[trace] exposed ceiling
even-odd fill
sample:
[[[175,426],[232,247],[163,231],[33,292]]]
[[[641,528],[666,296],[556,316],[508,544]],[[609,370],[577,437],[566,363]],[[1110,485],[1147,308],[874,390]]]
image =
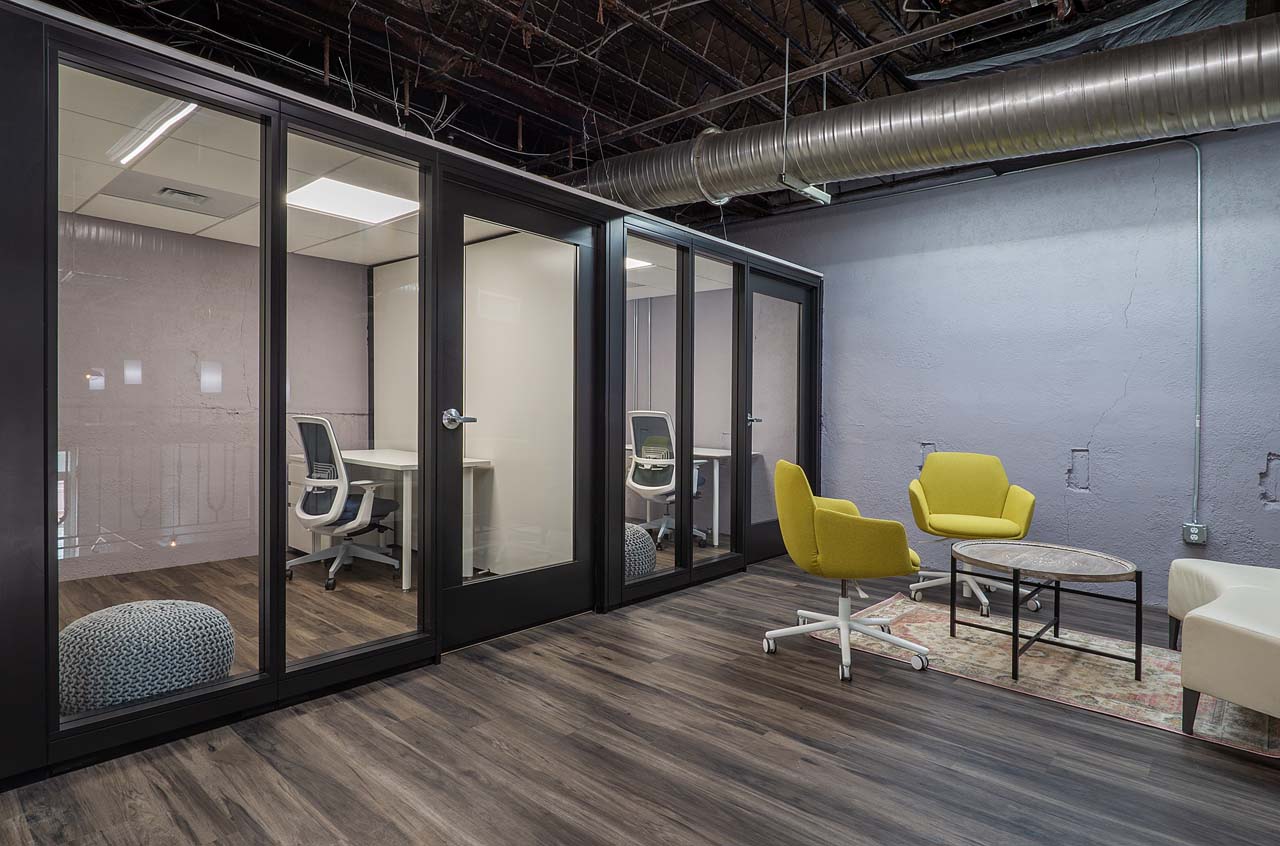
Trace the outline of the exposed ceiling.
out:
[[[562,176],[601,158],[692,137],[709,126],[727,129],[776,120],[784,113],[783,91],[775,91],[646,131],[634,131],[637,125],[694,103],[784,74],[788,41],[793,71],[997,3],[993,0],[475,0],[51,0],[69,10],[365,114],[550,177]],[[1175,0],[1064,0],[956,36],[900,51],[791,87],[785,106],[792,115],[915,89],[941,71],[1083,32],[1137,10]],[[723,212],[734,219],[768,214],[791,205],[795,198],[784,193],[735,199],[722,211],[703,205],[663,210],[669,217],[696,225],[710,225]],[[1233,0],[1255,7],[1274,0]]]

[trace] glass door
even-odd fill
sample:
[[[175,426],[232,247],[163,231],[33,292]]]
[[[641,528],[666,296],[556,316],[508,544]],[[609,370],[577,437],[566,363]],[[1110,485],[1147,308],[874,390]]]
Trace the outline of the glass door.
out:
[[[456,647],[589,609],[593,599],[589,549],[591,529],[588,513],[592,468],[588,466],[591,410],[590,318],[592,313],[593,233],[588,224],[448,182],[443,188],[439,285],[437,406],[430,414],[429,425],[438,426],[437,520],[442,568],[441,626],[444,648]]]
[[[747,306],[742,317],[747,324],[743,335],[749,345],[744,360],[750,363],[746,379],[746,425],[749,447],[739,458],[749,466],[741,473],[749,482],[747,513],[747,554],[749,564],[784,554],[773,494],[774,467],[779,459],[801,464],[813,476],[816,469],[815,419],[817,394],[813,377],[813,292],[810,287],[753,271],[748,274]]]

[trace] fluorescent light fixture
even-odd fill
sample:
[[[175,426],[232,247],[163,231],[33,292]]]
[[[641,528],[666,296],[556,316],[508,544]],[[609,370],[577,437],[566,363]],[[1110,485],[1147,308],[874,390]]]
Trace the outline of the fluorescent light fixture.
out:
[[[121,165],[127,165],[138,156],[149,148],[160,138],[177,124],[187,117],[197,109],[197,103],[186,103],[176,112],[162,121],[135,146],[126,153],[119,161]]]
[[[410,200],[325,177],[320,178],[288,193],[286,200],[288,205],[327,215],[370,224],[378,224],[416,212],[420,206],[416,200]]]
[[[627,257],[625,260],[625,270],[634,270],[653,266],[652,262],[645,261],[635,258]]]

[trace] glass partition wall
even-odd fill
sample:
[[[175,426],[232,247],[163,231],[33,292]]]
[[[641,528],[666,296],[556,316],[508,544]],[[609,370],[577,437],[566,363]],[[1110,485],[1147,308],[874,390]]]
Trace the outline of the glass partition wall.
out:
[[[56,552],[60,715],[66,718],[105,711],[227,679],[256,674],[261,668],[260,455],[261,123],[183,99],[67,66],[58,69]]]
[[[732,263],[701,254],[695,254],[692,307],[693,333],[693,463],[703,487],[694,497],[693,514],[694,524],[700,533],[693,547],[693,561],[695,567],[721,560],[740,550],[734,528],[735,461],[734,434],[735,267]]]
[[[327,139],[290,131],[287,136],[287,265],[285,425],[287,490],[285,524],[286,657],[288,664],[417,631],[421,527],[417,518],[424,490],[420,480],[419,427],[419,172],[416,166],[364,153]]]
[[[733,418],[735,395],[735,264],[631,233],[627,238],[625,347],[626,367],[626,466],[624,487],[623,576],[631,596],[647,582],[665,583],[703,565],[728,559],[738,552],[735,528],[735,437]]]
[[[683,252],[672,246],[631,235],[627,238],[626,275],[626,348],[628,359],[626,386],[626,469],[625,484],[624,577],[627,584],[669,575],[675,570],[689,565],[677,555],[677,538],[682,531],[677,494],[680,483],[676,447],[678,426],[677,405],[679,314]]]

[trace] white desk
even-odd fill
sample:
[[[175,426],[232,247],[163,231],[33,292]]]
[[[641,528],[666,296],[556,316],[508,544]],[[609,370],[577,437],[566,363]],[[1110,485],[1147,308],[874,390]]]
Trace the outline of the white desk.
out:
[[[393,471],[401,474],[402,492],[400,504],[401,516],[401,529],[402,587],[406,591],[412,589],[413,506],[412,497],[413,475],[418,469],[418,455],[414,451],[391,449],[370,449],[366,450],[342,450],[343,463]],[[469,575],[473,570],[474,541],[473,528],[473,512],[474,470],[491,468],[491,460],[463,457],[463,575]]]
[[[732,459],[733,453],[729,448],[704,447],[694,445],[692,455],[696,463],[706,461],[711,464],[712,488],[712,526],[710,542],[712,547],[719,548],[720,518],[720,469],[721,463]],[[625,449],[629,454],[633,450],[632,445],[628,444]],[[752,451],[754,457],[763,453]]]

